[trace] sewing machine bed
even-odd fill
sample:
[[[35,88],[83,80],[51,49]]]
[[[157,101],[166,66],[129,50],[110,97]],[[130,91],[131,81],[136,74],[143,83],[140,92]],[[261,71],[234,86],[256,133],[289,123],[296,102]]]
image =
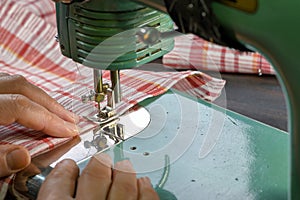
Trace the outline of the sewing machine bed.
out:
[[[198,99],[194,99],[174,91],[170,91],[162,96],[149,99],[141,103],[149,110],[152,119],[147,129],[136,136],[106,151],[117,161],[121,159],[131,159],[139,176],[149,175],[154,186],[162,199],[287,199],[288,181],[288,133],[249,118]],[[79,163],[81,168],[86,165],[87,160]],[[190,117],[181,117],[189,114]]]

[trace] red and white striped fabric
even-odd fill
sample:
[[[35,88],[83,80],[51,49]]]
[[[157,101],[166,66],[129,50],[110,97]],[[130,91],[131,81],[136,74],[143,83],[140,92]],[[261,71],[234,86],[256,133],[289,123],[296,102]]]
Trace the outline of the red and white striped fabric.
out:
[[[94,111],[95,107],[89,104],[84,104],[80,102],[80,96],[92,89],[93,82],[91,70],[75,63],[69,59],[61,55],[58,43],[54,39],[56,33],[54,4],[49,0],[2,0],[0,7],[0,72],[12,74],[20,74],[24,76],[31,82],[45,90],[49,94],[55,98],[63,105],[77,114],[85,116],[90,114]],[[203,73],[195,71],[188,71],[178,72],[174,71],[162,72],[154,72],[138,70],[124,70],[121,74],[121,85],[123,93],[123,101],[118,105],[119,113],[125,112],[135,104],[147,98],[162,94],[172,87],[176,89],[197,97],[212,101],[219,96],[226,81],[211,77]],[[30,152],[32,157],[48,151],[70,140],[70,138],[56,138],[50,137],[40,132],[28,129],[18,124],[12,124],[8,126],[0,126],[0,144],[17,144],[25,146]],[[7,178],[7,179],[0,181],[0,199],[3,199],[5,195],[12,177]],[[108,71],[104,75],[104,81],[108,81]],[[85,127],[81,124],[88,123],[83,121],[78,127]]]
[[[267,74],[276,74],[273,68],[270,64],[261,54],[253,52],[242,52],[222,46],[211,43],[191,34],[185,35],[175,38],[175,48],[169,53],[163,57],[163,62],[165,65],[175,69],[192,69],[213,71],[233,73],[237,73],[260,74],[258,75]]]

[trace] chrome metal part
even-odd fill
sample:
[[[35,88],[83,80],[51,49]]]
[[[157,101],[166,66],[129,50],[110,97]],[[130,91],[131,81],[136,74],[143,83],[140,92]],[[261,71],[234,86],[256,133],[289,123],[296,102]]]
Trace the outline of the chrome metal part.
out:
[[[94,90],[90,90],[89,92],[90,93],[82,96],[81,97],[81,101],[84,103],[86,103],[90,101],[95,101],[95,94],[96,94]]]
[[[110,109],[114,109],[116,105],[116,98],[114,93],[116,92],[110,88],[107,90],[107,107],[112,108]]]
[[[85,148],[83,143],[86,141],[92,141],[95,139],[95,135],[100,134],[106,137],[108,142],[107,141],[108,148],[123,140],[126,140],[131,137],[134,136],[143,130],[149,125],[150,121],[150,114],[145,108],[141,107],[136,110],[126,113],[123,115],[106,122],[102,122],[95,126],[91,129],[85,132],[80,135],[81,142],[75,146],[68,152],[63,156],[59,159],[70,158],[78,162],[91,156],[100,151],[94,148],[89,149]],[[55,165],[53,163],[51,166]]]
[[[119,103],[121,100],[121,94],[120,77],[120,71],[118,70],[114,70],[116,71],[110,71],[110,75],[111,79],[112,87],[111,87],[114,92],[113,91],[114,95],[114,99],[115,103]]]
[[[121,100],[120,74],[119,70],[111,71],[110,72],[111,82],[111,86],[110,87],[108,83],[103,83],[102,72],[102,70],[94,69],[93,68],[94,87],[94,91],[90,91],[90,93],[86,95],[81,96],[82,102],[85,103],[92,101],[96,102],[98,105],[98,114],[94,116],[90,117],[87,117],[87,119],[95,122],[98,123],[98,122],[105,123],[109,121],[113,120],[118,117],[117,112],[116,114],[115,108],[116,104],[120,102]],[[106,96],[107,98],[107,105],[103,108],[101,108],[101,104],[100,103],[104,101]]]
[[[151,46],[159,42],[164,39],[168,39],[173,38],[178,36],[182,36],[182,33],[179,32],[175,30],[163,32],[161,32],[155,28],[151,27],[142,27],[141,29],[140,27],[136,34],[139,40],[145,44],[149,46]]]
[[[103,84],[102,77],[102,70],[94,69],[93,70],[94,84],[94,88],[96,92],[100,92],[99,93],[103,91],[102,89],[103,85],[101,84]]]

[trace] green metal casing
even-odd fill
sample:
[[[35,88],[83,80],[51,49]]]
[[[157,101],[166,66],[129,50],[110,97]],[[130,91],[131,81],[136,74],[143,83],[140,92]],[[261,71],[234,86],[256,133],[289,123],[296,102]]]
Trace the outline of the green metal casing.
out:
[[[162,32],[168,31],[173,29],[173,23],[169,16],[160,12],[132,2],[124,0],[114,0],[110,1],[80,1],[70,4],[56,3],[57,18],[58,36],[62,54],[85,66],[100,69],[115,70],[133,68],[149,62],[169,52],[173,47],[173,39],[164,39],[151,46],[147,46],[138,40],[136,36],[139,27],[153,27]]]
[[[296,0],[279,0],[275,1],[259,0],[257,10],[253,13],[248,13],[217,3],[213,3],[213,9],[220,23],[225,27],[227,31],[233,33],[236,39],[247,45],[251,48],[261,53],[272,63],[276,70],[283,89],[286,95],[289,106],[289,120],[290,144],[289,143],[290,150],[288,155],[290,155],[290,171],[289,175],[290,179],[290,199],[300,199],[300,147],[300,125],[299,121],[300,117],[300,78],[299,80],[300,68],[299,54],[300,41],[299,37],[300,33],[300,25],[299,27],[300,17],[299,11],[300,5],[300,1]]]

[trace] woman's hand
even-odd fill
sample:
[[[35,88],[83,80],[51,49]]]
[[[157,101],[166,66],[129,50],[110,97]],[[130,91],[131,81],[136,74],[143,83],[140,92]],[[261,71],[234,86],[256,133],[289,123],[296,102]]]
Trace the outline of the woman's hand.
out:
[[[58,103],[41,89],[28,82],[25,78],[19,75],[9,75],[4,73],[0,73],[0,125],[7,125],[16,122],[32,129],[44,132],[46,134],[56,137],[69,137],[77,135],[78,131],[75,124],[78,119],[78,117],[65,109]]]
[[[99,154],[92,158],[79,177],[79,169],[73,160],[64,160],[56,165],[56,166],[47,177],[45,181],[42,185],[37,199],[49,200],[60,199],[87,199],[91,200],[95,199],[100,200],[110,199],[112,200],[116,199],[119,200],[126,199],[155,200],[159,198],[152,186],[149,178],[145,177],[137,179],[135,172],[130,161],[126,160],[116,163],[113,168],[111,158],[105,154]]]
[[[57,137],[69,137],[77,135],[78,131],[75,124],[78,120],[78,117],[65,109],[42,90],[28,82],[25,78],[19,75],[11,75],[4,73],[0,73],[0,125],[8,125],[16,122],[29,128],[44,132],[46,134]],[[30,164],[30,156],[28,151],[24,147],[15,145],[0,145],[0,178],[17,172],[23,169]]]

